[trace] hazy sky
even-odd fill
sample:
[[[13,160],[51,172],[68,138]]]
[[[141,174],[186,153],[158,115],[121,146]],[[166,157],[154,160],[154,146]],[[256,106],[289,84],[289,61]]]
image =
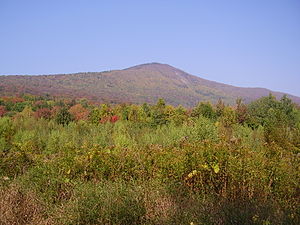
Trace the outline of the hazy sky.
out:
[[[67,73],[85,71],[99,71],[125,68],[143,63],[152,62],[166,63],[190,73],[204,78],[238,86],[263,87],[278,91],[282,91],[300,96],[300,0],[294,0],[221,0],[217,1],[185,0],[78,0],[0,0],[0,74],[42,74]]]

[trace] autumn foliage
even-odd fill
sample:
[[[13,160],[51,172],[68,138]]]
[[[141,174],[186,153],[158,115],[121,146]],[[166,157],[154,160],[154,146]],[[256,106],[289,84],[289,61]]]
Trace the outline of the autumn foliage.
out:
[[[34,114],[35,117],[38,118],[50,119],[52,116],[52,114],[51,109],[47,108],[41,108],[37,110]]]
[[[76,121],[81,120],[87,120],[89,115],[89,111],[80,104],[77,104],[73,106],[69,109],[69,111],[73,116]]]
[[[115,123],[116,122],[119,120],[119,116],[115,115],[113,115],[112,117],[111,115],[110,121],[111,123]]]
[[[6,110],[4,106],[0,106],[0,117],[4,116],[6,112]]]
[[[14,103],[0,97],[0,170],[0,224],[193,224],[300,224],[299,172],[300,162],[300,108],[286,97],[279,100],[270,95],[248,104],[238,100],[236,105],[229,106],[220,101],[215,105],[208,102],[202,102],[190,109],[180,106],[176,107],[169,105],[162,99],[153,105],[82,103],[82,101],[29,96],[23,97],[24,101]]]

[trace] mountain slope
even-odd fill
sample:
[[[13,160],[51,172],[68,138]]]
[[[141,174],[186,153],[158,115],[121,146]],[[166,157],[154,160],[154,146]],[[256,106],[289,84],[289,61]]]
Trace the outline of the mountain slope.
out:
[[[0,95],[8,95],[26,93],[40,95],[51,94],[49,95],[64,96],[74,98],[84,97],[98,101],[111,102],[125,102],[142,103],[144,102],[155,103],[158,98],[164,98],[167,103],[175,105],[193,106],[200,101],[216,101],[221,98],[228,103],[233,103],[237,97],[242,97],[247,103],[262,96],[268,95],[271,91],[267,89],[259,88],[242,88],[206,80],[186,73],[169,65],[156,63],[150,63],[136,66],[122,70],[118,70],[103,72],[82,73],[53,75],[27,76],[0,76]],[[300,98],[295,96],[287,95],[295,102],[300,103]],[[280,98],[284,93],[272,92],[276,97]]]

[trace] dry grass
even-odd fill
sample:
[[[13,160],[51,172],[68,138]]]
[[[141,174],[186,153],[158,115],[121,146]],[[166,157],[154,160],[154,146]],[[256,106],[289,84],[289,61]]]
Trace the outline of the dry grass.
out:
[[[5,188],[0,188],[0,225],[19,225],[24,224],[41,225],[52,224],[51,222],[45,219],[45,211],[42,205],[35,194],[31,192],[26,192],[21,189],[19,185],[13,184]]]
[[[151,221],[155,223],[156,224],[166,224],[170,221],[168,220],[173,217],[175,212],[176,212],[176,205],[172,198],[166,194],[158,191],[149,191],[145,196],[145,200],[144,198],[145,203],[146,213],[145,217],[146,221]]]

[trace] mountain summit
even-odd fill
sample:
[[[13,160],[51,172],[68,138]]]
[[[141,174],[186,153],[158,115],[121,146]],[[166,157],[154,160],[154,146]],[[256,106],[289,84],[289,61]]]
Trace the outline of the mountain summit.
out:
[[[146,102],[151,103],[155,103],[158,98],[164,98],[168,104],[176,105],[193,106],[200,101],[211,101],[215,102],[219,99],[223,99],[226,103],[233,104],[236,98],[241,98],[248,102],[271,93],[278,98],[282,97],[284,93],[275,92],[262,88],[245,88],[237,87],[203,79],[199,77],[191,75],[183,71],[166,64],[154,63],[148,63],[121,70],[117,70],[102,72],[95,72],[68,74],[28,76],[11,75],[7,76],[0,76],[0,95],[7,95],[27,93],[28,94],[43,95],[48,94],[58,96],[64,96],[74,98],[79,98],[83,97],[98,101],[119,103],[124,102],[141,103]],[[300,103],[300,98],[292,95],[287,95],[295,102]]]

